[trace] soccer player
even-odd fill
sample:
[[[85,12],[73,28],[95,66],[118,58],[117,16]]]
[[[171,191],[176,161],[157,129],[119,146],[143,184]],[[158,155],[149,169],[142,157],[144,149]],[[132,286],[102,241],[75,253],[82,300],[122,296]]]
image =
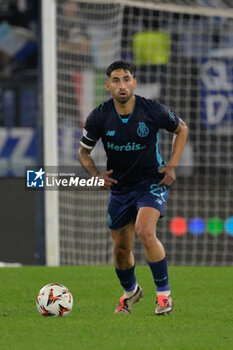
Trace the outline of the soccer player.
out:
[[[188,132],[187,126],[181,119],[165,106],[134,94],[137,82],[131,65],[123,61],[115,61],[107,69],[105,87],[111,94],[112,98],[94,109],[87,118],[78,152],[78,158],[82,166],[90,176],[97,176],[105,180],[103,189],[111,189],[108,210],[109,226],[114,245],[114,258],[115,270],[124,291],[115,313],[131,313],[132,307],[143,295],[142,288],[138,285],[135,275],[135,263],[132,249],[135,231],[144,247],[145,256],[152,273],[157,292],[155,315],[171,313],[173,304],[169,284],[167,266],[164,247],[156,236],[156,226],[159,218],[163,216],[163,210],[169,194],[169,187],[175,182],[175,171],[184,148]],[[159,150],[159,129],[164,129],[174,133],[172,152],[169,162],[165,165]],[[100,137],[102,141],[107,155],[107,172],[100,173],[90,154],[90,153]]]

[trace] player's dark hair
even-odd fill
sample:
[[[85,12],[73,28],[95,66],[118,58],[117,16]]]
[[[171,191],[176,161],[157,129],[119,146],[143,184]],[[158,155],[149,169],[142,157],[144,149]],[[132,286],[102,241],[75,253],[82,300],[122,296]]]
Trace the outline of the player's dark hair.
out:
[[[134,71],[133,66],[129,63],[128,62],[119,60],[120,61],[115,61],[111,64],[109,66],[106,71],[106,74],[109,78],[113,70],[123,69],[124,71],[128,71],[133,75],[134,75]]]

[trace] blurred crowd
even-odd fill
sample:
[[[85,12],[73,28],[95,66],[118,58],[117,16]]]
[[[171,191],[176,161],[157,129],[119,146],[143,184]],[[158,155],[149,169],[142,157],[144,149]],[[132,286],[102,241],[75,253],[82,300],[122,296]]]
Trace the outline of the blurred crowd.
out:
[[[39,0],[7,0],[9,1],[0,0],[0,76],[10,76],[19,72],[25,69],[36,69],[38,65],[38,40],[39,24],[38,20],[39,14]]]

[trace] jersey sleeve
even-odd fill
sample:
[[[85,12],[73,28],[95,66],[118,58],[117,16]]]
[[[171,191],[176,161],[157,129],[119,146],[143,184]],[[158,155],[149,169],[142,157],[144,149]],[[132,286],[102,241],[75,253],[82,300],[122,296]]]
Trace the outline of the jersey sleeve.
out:
[[[168,108],[164,105],[160,104],[158,106],[158,116],[159,116],[158,120],[159,124],[159,128],[165,129],[170,132],[174,132],[177,128],[179,123],[179,117],[175,114]]]
[[[100,115],[98,111],[98,109],[94,109],[88,116],[83,129],[83,135],[81,139],[80,144],[85,148],[91,150],[95,145],[99,139],[101,135],[100,134],[100,124],[101,126],[100,119]]]

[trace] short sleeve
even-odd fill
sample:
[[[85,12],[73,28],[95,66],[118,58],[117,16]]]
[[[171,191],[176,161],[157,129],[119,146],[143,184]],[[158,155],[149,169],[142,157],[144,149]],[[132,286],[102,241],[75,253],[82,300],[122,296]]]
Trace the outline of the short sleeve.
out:
[[[99,139],[101,135],[101,129],[100,114],[98,110],[98,108],[95,108],[89,115],[84,125],[83,131],[83,135],[81,139],[80,144],[84,147],[88,149],[92,149],[95,145],[96,143]]]
[[[179,117],[175,114],[168,108],[164,105],[160,104],[159,103],[157,107],[158,109],[158,116],[159,128],[165,129],[170,132],[174,132],[177,128],[179,123]]]

